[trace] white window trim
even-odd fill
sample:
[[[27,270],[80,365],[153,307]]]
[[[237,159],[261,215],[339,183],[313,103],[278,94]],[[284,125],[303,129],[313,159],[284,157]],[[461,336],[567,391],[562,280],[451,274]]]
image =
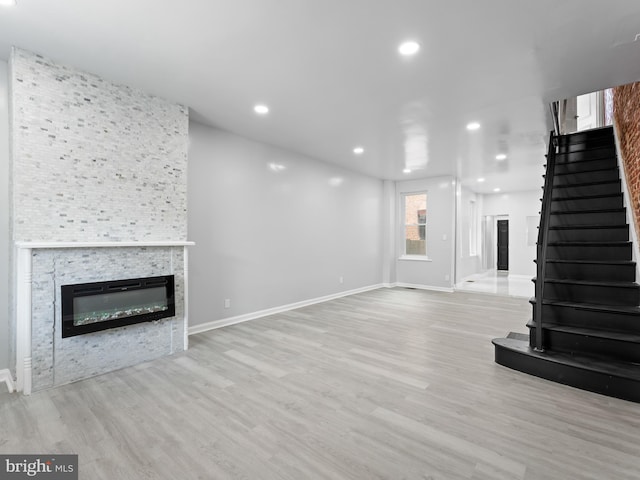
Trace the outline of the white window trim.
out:
[[[398,243],[400,250],[397,260],[402,261],[432,262],[433,261],[428,255],[428,247],[426,255],[408,255],[404,253],[406,248],[405,229],[406,225],[404,221],[405,219],[405,197],[413,195],[424,194],[427,196],[427,202],[428,200],[428,190],[420,190],[418,191],[406,191],[398,193],[398,219],[399,219],[397,235],[399,239]],[[429,216],[427,212],[427,220],[425,224],[425,242],[427,241],[428,235],[428,227],[429,223],[428,218]]]
[[[469,257],[474,258],[479,256],[480,246],[479,247],[480,242],[479,241],[481,233],[479,227],[480,224],[478,216],[478,206],[475,199],[471,199],[469,202]]]
[[[425,255],[402,255],[398,257],[399,262],[400,261],[415,261],[430,262],[434,261],[432,259]]]

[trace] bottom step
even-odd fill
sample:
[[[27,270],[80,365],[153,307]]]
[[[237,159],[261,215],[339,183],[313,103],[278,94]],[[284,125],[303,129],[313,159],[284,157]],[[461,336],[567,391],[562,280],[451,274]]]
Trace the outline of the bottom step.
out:
[[[539,353],[530,348],[527,334],[512,334],[505,338],[499,338],[492,341],[495,346],[495,362],[499,364],[525,373],[563,384],[613,397],[640,403],[640,365],[632,363],[609,361],[596,357],[574,355],[550,351]]]

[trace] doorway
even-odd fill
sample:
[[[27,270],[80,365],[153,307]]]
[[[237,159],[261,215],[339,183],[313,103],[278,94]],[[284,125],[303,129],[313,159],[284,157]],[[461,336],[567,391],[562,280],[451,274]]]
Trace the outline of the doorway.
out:
[[[509,267],[509,220],[497,220],[497,271],[508,271]]]
[[[600,127],[604,125],[604,91],[599,91],[583,95],[577,97],[576,107],[577,127],[577,131],[581,131]]]

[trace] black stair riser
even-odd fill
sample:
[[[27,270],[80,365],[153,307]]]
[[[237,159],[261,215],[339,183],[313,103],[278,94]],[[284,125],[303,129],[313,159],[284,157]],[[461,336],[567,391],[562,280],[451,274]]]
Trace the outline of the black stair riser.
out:
[[[612,311],[586,310],[568,306],[552,305],[542,305],[542,314],[544,322],[555,323],[561,325],[577,327],[591,328],[636,334],[640,334],[640,315],[630,315]],[[536,318],[536,313],[537,307],[534,302],[533,307],[533,318]]]
[[[572,197],[578,197],[616,194],[621,192],[621,183],[619,179],[616,181],[598,184],[594,184],[575,186],[566,186],[559,188],[557,187],[552,190],[552,199]]]
[[[560,212],[584,210],[623,209],[623,199],[621,195],[617,195],[617,196],[577,198],[565,200],[553,200],[551,206],[551,212]]]
[[[611,137],[604,137],[591,139],[579,142],[572,143],[564,142],[559,142],[558,149],[558,153],[568,153],[592,149],[615,146],[615,141],[612,135]]]
[[[622,282],[631,282],[635,281],[636,268],[634,264],[595,264],[573,263],[564,263],[547,262],[545,274],[547,278],[597,281]]]
[[[588,260],[611,261],[630,261],[632,258],[632,247],[630,243],[625,244],[579,245],[547,245],[547,259],[554,260]]]
[[[566,284],[545,282],[543,299],[548,300],[556,300],[580,303],[586,303],[602,305],[633,306],[637,306],[640,302],[640,287],[620,287],[601,285]]]
[[[617,168],[617,161],[615,157],[607,157],[609,158],[595,160],[585,161],[570,162],[556,163],[554,173],[557,174],[564,174],[584,172],[598,170],[610,169]]]
[[[622,226],[626,224],[626,216],[624,211],[619,211],[615,212],[580,212],[564,214],[560,213],[551,213],[549,220],[549,227],[560,226],[600,225]]]
[[[556,153],[556,160],[559,162],[566,162],[591,160],[614,157],[615,158],[616,154],[615,147],[600,147],[602,148],[597,148],[578,151],[567,153]]]
[[[559,383],[602,394],[635,402],[640,402],[640,382],[628,378],[616,377],[603,373],[560,363],[548,361],[534,356],[524,354],[496,345],[495,352],[495,362],[506,367]]]
[[[616,226],[609,228],[587,228],[549,229],[548,234],[548,242],[607,242],[628,241],[629,237],[628,225],[618,227]]]
[[[617,168],[615,169],[611,169],[586,172],[575,173],[563,175],[554,174],[553,185],[556,186],[565,186],[593,182],[601,182],[614,181],[619,179],[619,173]]]
[[[561,136],[557,139],[559,145],[575,144],[596,141],[600,141],[604,139],[607,139],[612,142],[614,141],[613,131],[612,127],[606,127],[604,128],[594,129]]]
[[[620,360],[632,362],[640,362],[640,344],[633,342],[608,339],[573,333],[558,331],[547,329],[543,327],[543,344],[546,349],[574,354],[583,354],[606,355],[612,356]],[[537,327],[530,326],[530,346],[535,348],[536,340],[536,333]]]

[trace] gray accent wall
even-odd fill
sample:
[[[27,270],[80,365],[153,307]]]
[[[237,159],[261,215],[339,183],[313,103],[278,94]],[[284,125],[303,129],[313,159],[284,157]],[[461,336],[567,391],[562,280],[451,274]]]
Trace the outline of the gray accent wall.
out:
[[[300,302],[382,283],[383,181],[196,123],[190,122],[190,138],[188,188],[189,210],[189,237],[197,243],[189,252],[189,321],[191,326]],[[229,300],[229,307],[225,309],[225,299]]]
[[[0,370],[6,369],[10,366],[9,313],[10,298],[9,293],[9,277],[10,273],[9,252],[10,235],[9,230],[9,166],[8,99],[8,66],[6,62],[0,60]]]

